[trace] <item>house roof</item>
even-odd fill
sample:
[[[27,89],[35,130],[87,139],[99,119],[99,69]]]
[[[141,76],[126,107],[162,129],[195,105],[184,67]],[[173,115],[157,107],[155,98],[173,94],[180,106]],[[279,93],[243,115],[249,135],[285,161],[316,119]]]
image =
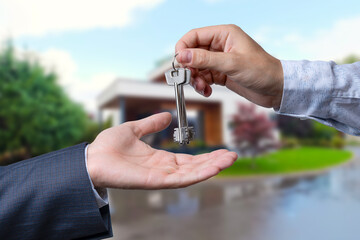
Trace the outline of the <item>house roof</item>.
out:
[[[153,70],[149,73],[148,78],[152,81],[158,82],[157,81],[158,79],[163,77],[165,72],[170,69],[172,65],[170,64],[172,63],[170,59],[169,61],[166,61],[158,67]]]
[[[166,61],[149,73],[148,78],[153,82],[167,83],[166,82],[164,74],[166,71],[172,68],[172,59]],[[179,65],[176,61],[175,63],[175,67],[179,67]]]
[[[97,99],[97,104],[99,108],[104,108],[110,103],[121,97],[132,97],[143,98],[145,102],[147,99],[161,99],[174,100],[175,95],[173,86],[161,83],[123,79],[119,78],[114,81],[108,88],[101,92]],[[237,101],[243,101],[243,98],[222,86],[212,85],[213,91],[212,95],[208,98],[206,98],[197,93],[190,85],[184,85],[184,91],[185,99],[194,101],[203,102],[223,102],[228,100]]]
[[[148,77],[150,81],[142,80],[144,81],[126,78],[117,78],[114,82],[101,92],[97,99],[97,104],[98,108],[106,108],[112,106],[118,107],[120,97],[121,98],[138,98],[146,101],[146,99],[171,100],[175,101],[175,95],[173,86],[167,85],[164,74],[166,71],[172,67],[172,59],[170,59],[151,72]],[[222,86],[216,85],[212,85],[212,94],[208,99],[199,94],[189,85],[185,85],[184,90],[185,100],[207,103],[206,102],[212,103],[216,102],[224,104],[226,108],[233,108],[235,103],[244,101],[247,102],[244,98]],[[271,109],[262,109],[268,111]],[[179,67],[177,63],[175,67]]]

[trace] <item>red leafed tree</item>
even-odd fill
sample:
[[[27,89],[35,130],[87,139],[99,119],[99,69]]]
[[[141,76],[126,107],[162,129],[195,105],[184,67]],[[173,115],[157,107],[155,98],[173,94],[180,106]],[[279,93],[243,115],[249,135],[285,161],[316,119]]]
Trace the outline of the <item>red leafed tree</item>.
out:
[[[255,110],[255,105],[251,104],[238,104],[238,108],[237,113],[232,116],[231,126],[232,130],[233,139],[236,147],[240,154],[245,155],[250,155],[254,160],[257,155],[262,154],[270,150],[278,148],[279,144],[275,136],[275,123],[269,119],[269,117],[264,113],[260,113]],[[253,166],[256,164],[253,160]]]

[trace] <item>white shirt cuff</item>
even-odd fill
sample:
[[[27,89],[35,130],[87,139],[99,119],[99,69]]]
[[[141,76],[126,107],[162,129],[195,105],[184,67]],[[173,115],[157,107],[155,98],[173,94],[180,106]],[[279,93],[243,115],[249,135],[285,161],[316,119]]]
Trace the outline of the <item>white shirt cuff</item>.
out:
[[[87,163],[87,150],[89,145],[87,145],[85,149],[85,158],[86,168],[91,185],[92,188],[95,196],[98,207],[100,208],[109,204],[108,197],[107,189],[105,188],[96,188],[96,190],[92,182],[92,181],[88,172]]]

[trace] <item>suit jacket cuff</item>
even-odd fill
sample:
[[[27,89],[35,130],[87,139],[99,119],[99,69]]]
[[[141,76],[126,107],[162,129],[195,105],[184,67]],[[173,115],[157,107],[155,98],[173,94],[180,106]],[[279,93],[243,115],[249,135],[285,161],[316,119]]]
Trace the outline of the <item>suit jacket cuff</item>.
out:
[[[0,191],[0,239],[98,239],[112,236],[112,232],[109,209],[107,205],[99,209],[94,194],[86,169],[84,152],[86,143],[85,143],[53,152],[29,159],[0,168],[0,180],[1,180]]]

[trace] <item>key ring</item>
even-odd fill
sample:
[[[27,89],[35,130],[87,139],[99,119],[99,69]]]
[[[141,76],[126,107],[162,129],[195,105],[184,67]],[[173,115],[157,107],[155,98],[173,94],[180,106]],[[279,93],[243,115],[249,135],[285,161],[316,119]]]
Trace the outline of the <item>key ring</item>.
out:
[[[172,63],[172,68],[173,66],[174,71],[178,72],[179,71],[175,68],[175,64],[174,63],[176,59],[176,57],[178,54],[177,52],[174,56]]]

